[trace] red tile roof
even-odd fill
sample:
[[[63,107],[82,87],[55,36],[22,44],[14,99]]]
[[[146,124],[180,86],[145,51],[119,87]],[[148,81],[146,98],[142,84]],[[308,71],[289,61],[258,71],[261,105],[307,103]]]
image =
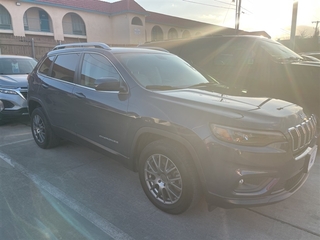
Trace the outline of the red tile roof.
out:
[[[138,4],[133,0],[122,0],[113,3],[109,3],[111,4],[111,11],[113,14],[122,12],[126,12],[126,11],[130,12],[141,13],[145,15],[147,15],[147,11]]]
[[[34,1],[28,0],[23,0],[21,1],[32,2],[38,4],[51,5],[61,7],[65,7],[78,9],[95,11],[112,15],[114,14],[126,12],[132,12],[141,14],[146,15],[147,13],[148,12],[133,0],[123,0],[111,3],[98,0],[32,0]]]
[[[174,26],[179,27],[191,28],[195,28],[206,25],[211,26],[213,25],[205,23],[177,17],[173,16],[166,15],[153,12],[148,12],[148,16],[146,18],[146,22],[162,24]]]
[[[110,3],[105,2],[98,0],[35,0],[34,3],[40,4],[51,5],[55,5],[61,7],[69,7],[87,10],[91,10],[108,13],[108,11],[109,13],[111,8]]]

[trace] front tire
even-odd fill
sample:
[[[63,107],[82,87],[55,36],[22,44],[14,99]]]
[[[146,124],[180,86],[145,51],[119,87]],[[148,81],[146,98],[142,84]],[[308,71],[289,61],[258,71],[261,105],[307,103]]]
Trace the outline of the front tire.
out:
[[[162,139],[148,144],[143,150],[140,157],[139,166],[139,176],[142,187],[149,200],[158,208],[163,211],[172,214],[179,214],[185,211],[198,202],[201,190],[200,191],[200,186],[194,165],[189,158],[185,148],[174,142],[166,139]]]
[[[31,115],[31,128],[34,140],[40,148],[46,149],[55,147],[59,144],[59,140],[52,130],[51,126],[42,108],[40,107],[34,110]]]

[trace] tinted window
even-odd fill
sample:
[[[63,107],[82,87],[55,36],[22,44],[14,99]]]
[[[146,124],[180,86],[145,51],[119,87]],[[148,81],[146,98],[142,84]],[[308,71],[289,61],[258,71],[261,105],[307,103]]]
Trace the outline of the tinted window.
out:
[[[39,70],[39,72],[45,75],[49,76],[49,72],[52,62],[54,58],[54,56],[53,56],[46,58],[44,62],[42,64]]]
[[[55,77],[56,78],[66,81],[71,82],[73,82],[75,70],[78,63],[79,58],[80,54],[77,54],[75,53],[73,54],[59,55],[56,59],[53,66],[52,73]]]
[[[81,74],[81,80],[80,84],[89,87],[95,87],[99,84],[104,82],[105,81],[109,78],[115,78],[119,80],[120,82],[121,77],[117,71],[110,62],[106,58],[101,55],[97,54],[85,54],[82,65]]]

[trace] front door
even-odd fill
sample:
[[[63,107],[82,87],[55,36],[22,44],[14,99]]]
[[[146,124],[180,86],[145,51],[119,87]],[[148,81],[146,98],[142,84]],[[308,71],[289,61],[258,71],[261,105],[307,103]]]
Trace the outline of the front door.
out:
[[[125,140],[128,129],[128,124],[130,120],[127,115],[128,99],[128,95],[123,95],[115,91],[99,91],[94,88],[98,84],[103,83],[104,79],[110,78],[116,78],[120,81],[123,81],[117,71],[107,58],[99,54],[93,53],[87,53],[84,56],[79,80],[73,90],[75,104],[73,105],[76,116],[75,126],[78,136],[116,155],[126,156],[126,149],[124,147]]]

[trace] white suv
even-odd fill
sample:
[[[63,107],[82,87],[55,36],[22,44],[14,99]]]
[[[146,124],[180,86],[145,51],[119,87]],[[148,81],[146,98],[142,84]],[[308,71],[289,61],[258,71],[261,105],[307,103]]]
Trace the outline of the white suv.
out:
[[[34,59],[30,57],[10,55],[0,55],[0,124],[12,118],[17,117],[28,114],[27,107],[27,92],[28,88],[27,75],[30,73],[37,63]]]

